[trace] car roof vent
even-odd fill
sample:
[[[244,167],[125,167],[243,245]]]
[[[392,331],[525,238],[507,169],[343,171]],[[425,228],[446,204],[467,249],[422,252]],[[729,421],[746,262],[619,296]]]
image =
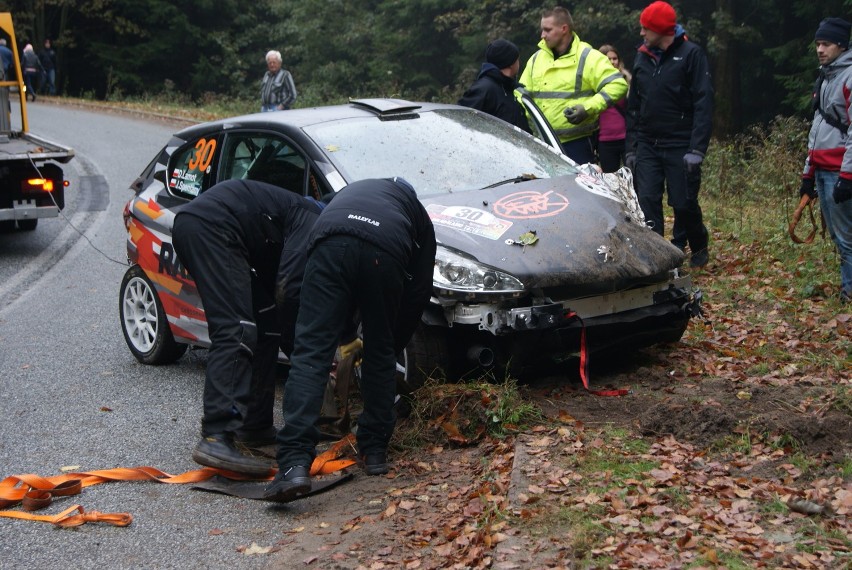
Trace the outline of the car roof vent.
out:
[[[377,114],[381,120],[393,120],[412,119],[418,116],[414,111],[421,108],[421,105],[404,100],[396,99],[373,98],[371,99],[350,99],[349,103]]]

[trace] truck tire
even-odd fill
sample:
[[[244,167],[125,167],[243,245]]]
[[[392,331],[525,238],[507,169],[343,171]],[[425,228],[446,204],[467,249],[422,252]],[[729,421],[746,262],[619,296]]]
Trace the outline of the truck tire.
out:
[[[183,355],[187,348],[186,344],[176,342],[171,332],[165,311],[153,285],[139,265],[133,265],[125,274],[120,287],[120,319],[125,340],[131,352],[140,363],[152,365],[161,365],[173,363]]]
[[[19,230],[26,231],[33,231],[37,228],[38,222],[38,218],[30,218],[32,219],[20,220],[17,222]]]

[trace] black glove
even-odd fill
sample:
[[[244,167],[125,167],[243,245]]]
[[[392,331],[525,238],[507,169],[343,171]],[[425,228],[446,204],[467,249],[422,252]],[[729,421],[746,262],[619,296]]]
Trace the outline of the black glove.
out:
[[[628,152],[625,156],[625,166],[632,171],[635,171],[636,161],[636,152]]]
[[[564,115],[568,121],[573,124],[578,124],[585,120],[588,116],[588,113],[585,108],[581,105],[576,105],[572,107],[566,107],[563,112]]]
[[[840,177],[836,183],[833,192],[833,199],[836,204],[840,204],[849,200],[852,196],[852,180],[847,179]]]
[[[704,157],[700,154],[692,151],[685,154],[683,158],[684,166],[689,174],[693,173],[698,170],[704,159]]]
[[[801,187],[800,185],[799,193],[800,197],[807,195],[812,199],[817,199],[817,193],[815,189],[815,178],[802,178]]]

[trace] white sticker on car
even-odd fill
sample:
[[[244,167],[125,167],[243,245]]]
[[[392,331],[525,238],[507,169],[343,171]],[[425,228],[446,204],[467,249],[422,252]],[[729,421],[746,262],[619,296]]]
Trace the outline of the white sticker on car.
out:
[[[465,206],[445,206],[437,204],[428,204],[427,208],[430,218],[434,224],[494,240],[498,240],[513,224],[513,222],[499,218],[487,211]]]

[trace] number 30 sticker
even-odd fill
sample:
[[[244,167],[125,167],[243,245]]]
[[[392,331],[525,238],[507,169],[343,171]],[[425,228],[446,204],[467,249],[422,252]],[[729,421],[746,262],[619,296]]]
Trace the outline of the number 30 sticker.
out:
[[[188,163],[188,169],[193,170],[206,171],[212,161],[215,152],[216,144],[216,139],[211,139],[209,140],[202,138],[195,144],[195,153]]]

